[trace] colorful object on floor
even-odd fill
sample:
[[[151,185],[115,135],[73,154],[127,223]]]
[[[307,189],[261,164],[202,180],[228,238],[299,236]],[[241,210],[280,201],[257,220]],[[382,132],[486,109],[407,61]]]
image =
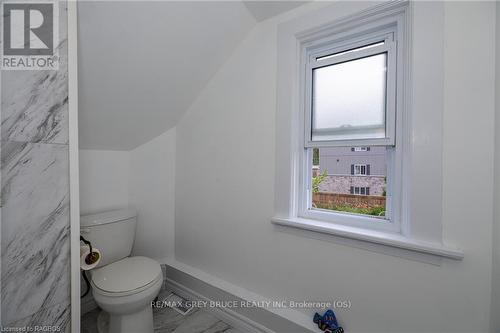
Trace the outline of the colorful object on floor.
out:
[[[317,324],[320,329],[326,333],[344,333],[344,328],[340,327],[338,323],[335,315],[333,311],[328,309],[322,317],[319,313],[315,313],[313,320],[314,323]]]

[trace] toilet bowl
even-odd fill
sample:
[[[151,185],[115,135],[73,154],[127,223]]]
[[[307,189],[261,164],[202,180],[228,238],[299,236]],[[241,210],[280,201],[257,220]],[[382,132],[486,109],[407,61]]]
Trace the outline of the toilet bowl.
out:
[[[146,257],[128,257],[98,269],[92,272],[91,283],[94,299],[101,309],[106,312],[108,316],[100,315],[100,321],[109,321],[98,323],[99,333],[122,333],[153,332],[153,319],[151,303],[158,294],[163,282],[163,277],[159,263]]]
[[[102,259],[98,267],[90,271],[92,293],[97,304],[103,311],[98,317],[98,333],[154,333],[151,302],[157,297],[163,283],[163,275],[159,263],[152,259],[141,256],[130,256],[135,235],[136,221],[136,214],[134,210],[126,209],[85,216],[81,216],[81,234],[101,251]]]

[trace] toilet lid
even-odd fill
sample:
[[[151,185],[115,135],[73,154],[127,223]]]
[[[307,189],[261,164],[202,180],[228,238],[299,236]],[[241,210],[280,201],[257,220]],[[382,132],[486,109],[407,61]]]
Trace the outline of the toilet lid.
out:
[[[145,286],[158,278],[162,274],[160,264],[154,260],[146,257],[136,256],[138,257],[128,257],[97,269],[93,270],[92,275],[92,283],[98,288],[107,292],[115,292],[117,293],[131,291]]]

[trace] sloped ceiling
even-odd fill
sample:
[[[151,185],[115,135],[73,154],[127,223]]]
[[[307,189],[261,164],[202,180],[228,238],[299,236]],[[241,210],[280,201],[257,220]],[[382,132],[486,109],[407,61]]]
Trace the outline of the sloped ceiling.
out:
[[[173,126],[219,67],[228,57],[239,42],[256,22],[241,2],[221,2],[216,4],[209,2],[106,2],[80,1],[78,5],[79,43],[79,116],[80,147],[94,149],[129,150],[146,142]]]
[[[290,10],[297,7],[311,1],[264,1],[244,1],[245,5],[255,18],[257,21],[261,21]]]
[[[289,9],[287,5],[271,6],[248,4],[238,1],[211,2],[169,1],[78,1],[79,119],[80,149],[129,150],[147,142],[175,125],[216,71],[229,57],[237,45],[258,21]]]

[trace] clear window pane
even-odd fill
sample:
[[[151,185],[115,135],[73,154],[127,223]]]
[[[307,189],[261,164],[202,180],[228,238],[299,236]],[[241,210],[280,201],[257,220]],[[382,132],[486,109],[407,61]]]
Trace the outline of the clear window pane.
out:
[[[314,69],[312,79],[313,83],[312,100],[312,141],[385,138],[386,72],[387,54],[384,53],[364,58]]]
[[[385,218],[386,206],[387,174],[387,148],[371,146],[364,150],[358,150],[353,147],[341,147],[313,148],[318,151],[315,158],[317,163],[312,165],[312,210],[323,210],[367,215]]]

